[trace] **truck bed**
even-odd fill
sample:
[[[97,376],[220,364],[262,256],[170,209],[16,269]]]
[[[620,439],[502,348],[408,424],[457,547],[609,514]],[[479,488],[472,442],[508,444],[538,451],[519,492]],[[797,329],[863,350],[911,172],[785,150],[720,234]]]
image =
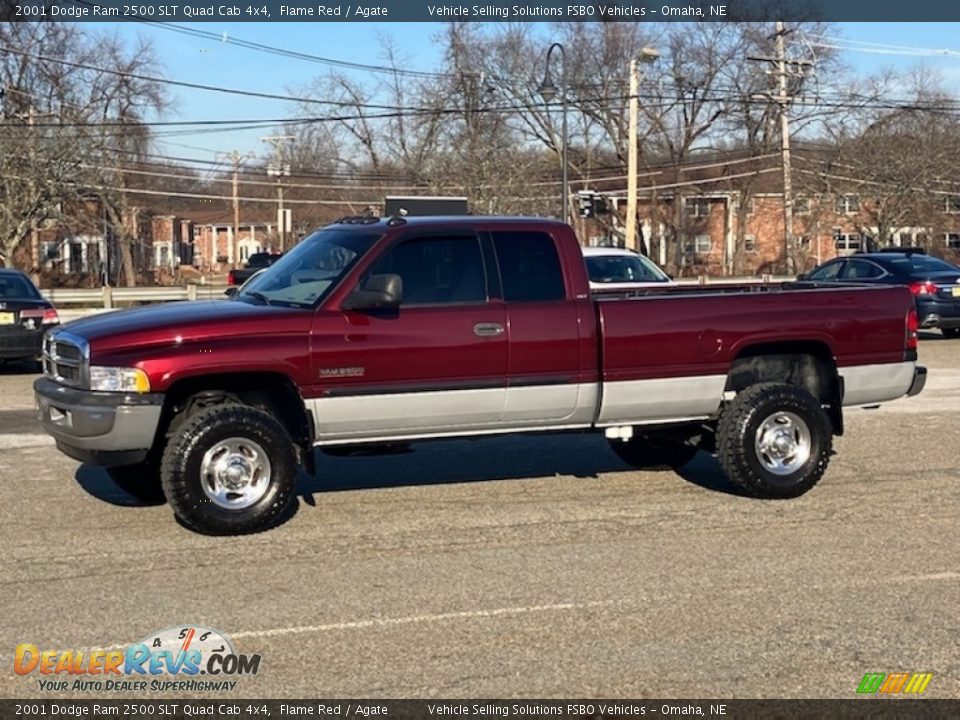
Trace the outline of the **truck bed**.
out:
[[[838,286],[818,287],[807,282],[724,286],[677,286],[626,293],[602,293],[594,296],[600,327],[602,396],[598,425],[620,424],[632,420],[657,421],[703,416],[716,412],[732,362],[740,355],[772,346],[833,358],[846,385],[845,404],[855,404],[862,395],[874,403],[900,396],[908,390],[913,377],[913,364],[904,352],[904,320],[914,304],[909,290],[901,287]],[[880,378],[889,388],[889,397],[873,397],[868,390]]]

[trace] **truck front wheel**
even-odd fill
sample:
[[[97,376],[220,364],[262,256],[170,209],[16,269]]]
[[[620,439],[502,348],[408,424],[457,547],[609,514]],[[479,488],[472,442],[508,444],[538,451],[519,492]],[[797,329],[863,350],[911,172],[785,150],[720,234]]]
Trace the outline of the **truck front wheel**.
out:
[[[782,383],[760,383],[746,388],[722,411],[717,429],[717,458],[727,477],[752,496],[773,499],[793,498],[804,494],[819,481],[827,467],[832,447],[832,435],[830,419],[817,400],[802,388]]]
[[[166,497],[178,519],[191,529],[210,534],[240,534],[265,530],[275,525],[294,501],[297,462],[294,443],[283,425],[270,412],[238,403],[225,403],[206,408],[186,418],[176,431],[164,451],[161,467],[161,480]]]

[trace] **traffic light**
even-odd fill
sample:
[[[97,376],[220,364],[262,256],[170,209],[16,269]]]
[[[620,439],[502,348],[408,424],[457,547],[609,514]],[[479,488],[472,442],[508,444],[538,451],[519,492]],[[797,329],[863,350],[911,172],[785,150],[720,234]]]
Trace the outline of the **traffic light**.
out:
[[[578,213],[581,218],[591,218],[595,217],[594,198],[594,193],[591,191],[579,191],[577,195],[578,209]]]
[[[578,213],[581,218],[594,218],[599,215],[609,213],[609,207],[606,198],[595,191],[589,190],[583,190],[577,192]]]

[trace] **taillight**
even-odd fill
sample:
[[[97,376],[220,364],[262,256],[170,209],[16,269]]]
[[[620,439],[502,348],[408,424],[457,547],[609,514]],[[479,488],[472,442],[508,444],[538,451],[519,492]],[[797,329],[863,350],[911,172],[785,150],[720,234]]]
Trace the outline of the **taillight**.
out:
[[[918,348],[919,328],[919,320],[917,310],[911,309],[908,313],[906,319],[906,350],[915,350]]]
[[[21,319],[30,319],[39,320],[42,325],[58,324],[60,321],[57,311],[52,308],[43,309],[25,310],[20,312]]]
[[[914,295],[932,295],[936,294],[937,288],[934,282],[928,281],[923,281],[921,282],[915,282],[910,284],[909,287],[911,291]]]
[[[229,285],[233,285],[237,284],[235,273],[232,269],[228,274],[228,283]]]

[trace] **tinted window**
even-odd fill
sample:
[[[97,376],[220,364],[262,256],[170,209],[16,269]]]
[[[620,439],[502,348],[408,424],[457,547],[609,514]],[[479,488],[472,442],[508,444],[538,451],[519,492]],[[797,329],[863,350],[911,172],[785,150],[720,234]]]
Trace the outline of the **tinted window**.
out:
[[[853,280],[878,278],[884,275],[885,271],[877,265],[871,262],[860,260],[848,260],[842,274],[842,278]]]
[[[546,234],[529,232],[498,232],[493,234],[493,238],[500,271],[504,301],[511,302],[549,301],[563,299],[566,293],[559,258],[552,238]]]
[[[386,274],[397,274],[402,278],[403,306],[457,303],[485,302],[487,298],[485,274],[479,240],[475,237],[431,237],[407,240],[389,250],[387,254],[375,263],[367,275]]]
[[[0,275],[0,298],[9,299],[38,299],[39,295],[31,283],[21,276],[10,274]]]
[[[845,262],[835,262],[824,266],[811,272],[807,277],[811,280],[823,281],[836,280]]]

